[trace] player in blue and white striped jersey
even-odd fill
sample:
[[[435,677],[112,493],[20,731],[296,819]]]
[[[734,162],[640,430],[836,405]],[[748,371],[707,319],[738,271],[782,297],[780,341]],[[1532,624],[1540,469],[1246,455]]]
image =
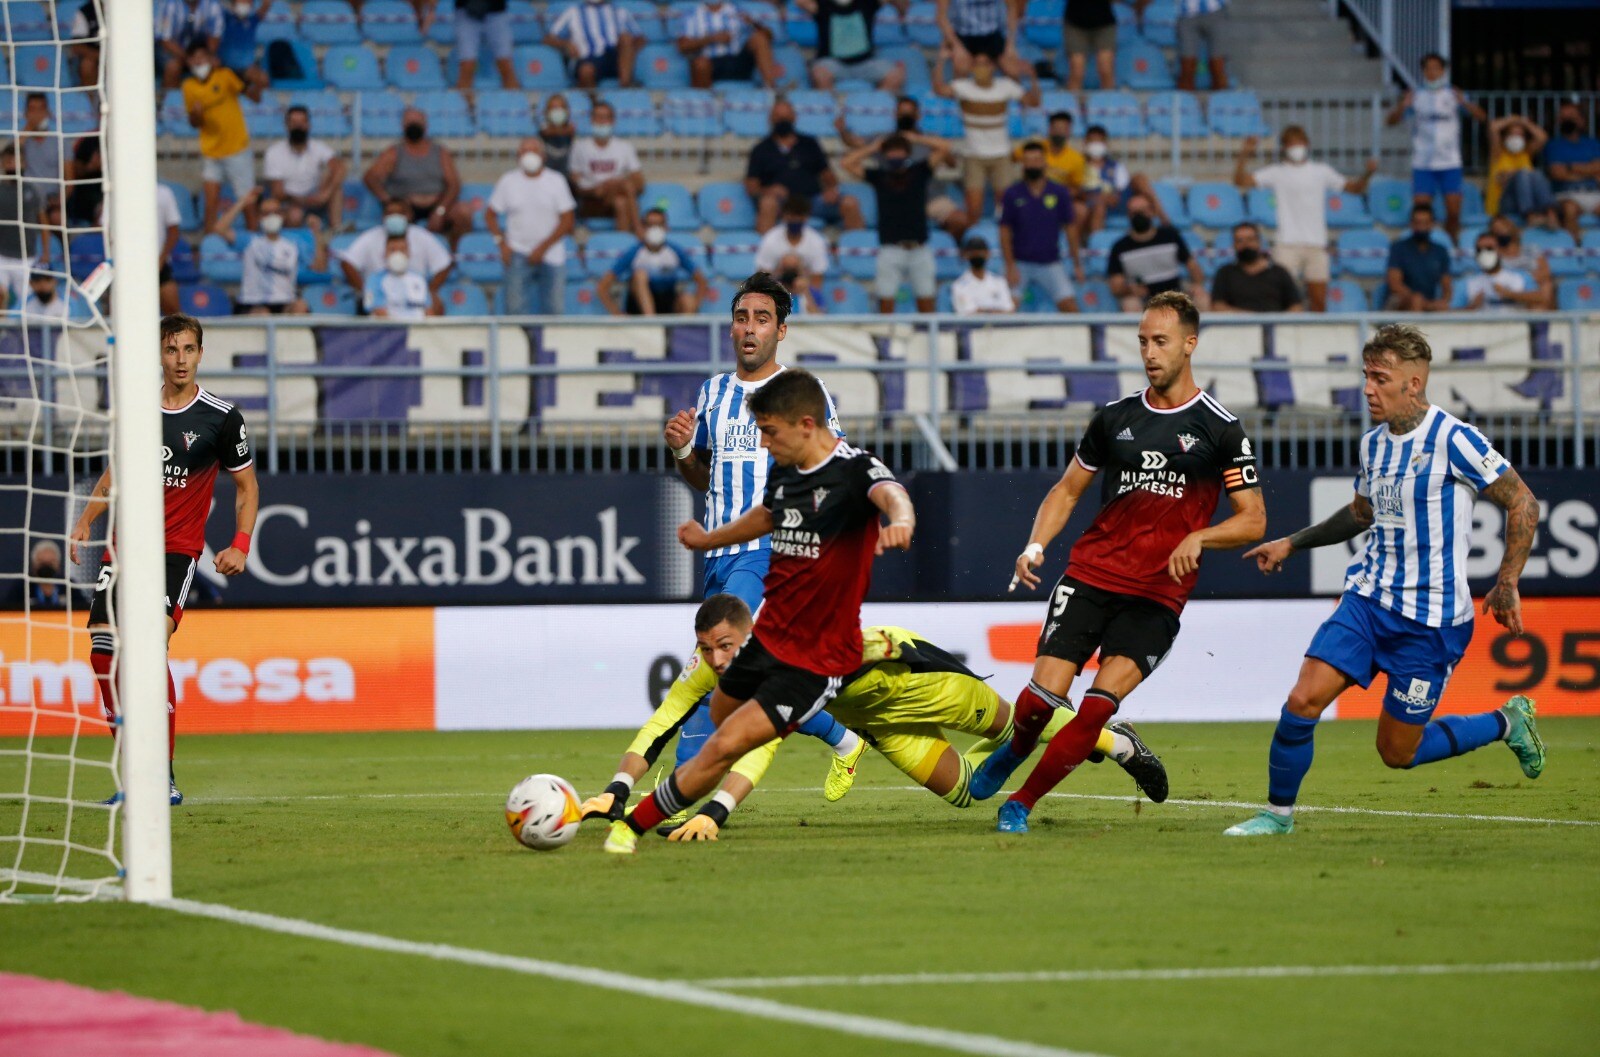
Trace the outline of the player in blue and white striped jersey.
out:
[[[644,40],[632,13],[606,0],[583,0],[562,10],[550,24],[543,42],[567,56],[570,75],[577,87],[592,89],[603,79],[615,77],[622,88],[633,87],[635,57]]]
[[[1325,708],[1354,683],[1366,688],[1380,671],[1387,676],[1376,746],[1386,766],[1408,768],[1458,756],[1498,740],[1507,742],[1528,778],[1540,776],[1546,755],[1535,721],[1534,702],[1520,694],[1490,712],[1430,719],[1472,636],[1474,612],[1466,571],[1474,497],[1480,493],[1506,510],[1506,542],[1497,580],[1482,608],[1515,635],[1523,631],[1517,583],[1531,548],[1539,515],[1537,501],[1508,462],[1478,430],[1430,403],[1425,392],[1432,352],[1418,328],[1394,323],[1377,329],[1363,350],[1366,399],[1373,420],[1381,424],[1363,437],[1353,502],[1325,521],[1246,552],[1265,573],[1276,572],[1294,551],[1347,541],[1368,530],[1366,545],[1349,568],[1340,606],[1315,634],[1275,730],[1269,757],[1269,807],[1226,831],[1227,835],[1247,836],[1291,833],[1293,806],[1312,760],[1314,727]]]
[[[676,42],[679,52],[689,59],[692,87],[709,88],[717,81],[749,82],[758,69],[767,88],[776,88],[781,74],[774,57],[772,30],[728,0],[704,0],[685,16]]]

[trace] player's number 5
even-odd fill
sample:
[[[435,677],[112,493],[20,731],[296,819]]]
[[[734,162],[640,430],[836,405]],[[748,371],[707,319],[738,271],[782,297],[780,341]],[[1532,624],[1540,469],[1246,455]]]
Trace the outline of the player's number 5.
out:
[[[113,567],[109,564],[102,566],[98,575],[96,586],[97,591],[105,591],[109,589],[114,575]]]
[[[1075,589],[1065,584],[1058,584],[1052,601],[1051,612],[1052,619],[1061,617]]]

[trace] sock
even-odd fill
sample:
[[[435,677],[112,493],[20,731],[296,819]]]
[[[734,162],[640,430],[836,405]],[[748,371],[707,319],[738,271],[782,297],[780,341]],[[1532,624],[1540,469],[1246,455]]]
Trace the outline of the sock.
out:
[[[731,811],[737,806],[732,795],[724,791],[719,791],[696,813],[709,817],[720,828],[725,825]]]
[[[807,720],[796,728],[797,732],[817,738],[832,747],[838,755],[844,755],[853,750],[859,742],[859,738],[830,714],[824,710]],[[848,741],[848,748],[841,750],[840,746]]]
[[[1274,813],[1286,815],[1291,813],[1301,784],[1312,763],[1314,752],[1313,738],[1317,720],[1292,714],[1286,704],[1281,712],[1273,737],[1269,754],[1269,807],[1278,809]]]
[[[1132,740],[1126,736],[1104,728],[1096,745],[1097,750],[1116,761],[1121,763],[1131,759],[1135,752]]]
[[[970,789],[970,783],[973,771],[973,766],[970,760],[962,756],[959,760],[961,772],[955,785],[949,792],[943,794],[942,799],[958,808],[966,808],[971,806],[973,801]]]
[[[1014,731],[1011,743],[1011,752],[1024,758],[1033,751],[1056,710],[1070,707],[1064,699],[1031,681],[1018,697],[1013,717]]]
[[[612,811],[615,812],[625,807],[631,795],[633,784],[633,777],[620,771],[602,792],[613,795]]]
[[[169,770],[175,755],[176,709],[176,697],[175,684],[169,667],[167,674],[168,692],[168,720],[169,742]]]
[[[847,757],[859,747],[862,739],[860,735],[840,724],[845,736],[832,746],[835,753],[840,759]]]
[[[1409,766],[1413,767],[1462,755],[1504,738],[1509,728],[1509,724],[1504,714],[1498,709],[1489,712],[1467,716],[1446,716],[1427,724],[1413,760]]]
[[[674,774],[657,787],[651,795],[640,802],[626,817],[625,821],[635,833],[641,834],[657,825],[666,818],[688,807]]]
[[[1096,688],[1085,692],[1076,715],[1049,743],[1042,758],[1022,786],[1010,799],[1023,803],[1030,811],[1041,798],[1088,758],[1096,743],[1104,725],[1115,713],[1121,700],[1112,692]]]
[[[973,745],[963,754],[963,758],[969,761],[975,767],[981,764],[985,758],[997,749],[1011,742],[1014,730],[1014,719],[1008,718],[1007,722],[1002,730],[993,736],[980,740]]]
[[[105,720],[115,728],[118,714],[115,697],[115,683],[113,669],[114,655],[112,645],[114,638],[111,632],[91,632],[90,662],[95,674]]]

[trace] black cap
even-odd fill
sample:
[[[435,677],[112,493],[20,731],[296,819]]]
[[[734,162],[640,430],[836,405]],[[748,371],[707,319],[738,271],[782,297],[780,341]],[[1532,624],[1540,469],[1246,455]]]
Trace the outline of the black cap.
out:
[[[990,248],[986,240],[980,235],[971,235],[966,238],[962,245],[963,251],[986,250]]]

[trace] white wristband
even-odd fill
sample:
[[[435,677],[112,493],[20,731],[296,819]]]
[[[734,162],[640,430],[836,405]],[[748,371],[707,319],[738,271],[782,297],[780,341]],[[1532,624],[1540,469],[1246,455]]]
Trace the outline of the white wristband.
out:
[[[1023,555],[1031,560],[1035,560],[1042,559],[1044,551],[1043,545],[1037,542],[1031,542],[1024,549]]]
[[[672,453],[677,460],[682,461],[688,458],[693,453],[693,447],[692,442],[679,448],[672,448]]]

